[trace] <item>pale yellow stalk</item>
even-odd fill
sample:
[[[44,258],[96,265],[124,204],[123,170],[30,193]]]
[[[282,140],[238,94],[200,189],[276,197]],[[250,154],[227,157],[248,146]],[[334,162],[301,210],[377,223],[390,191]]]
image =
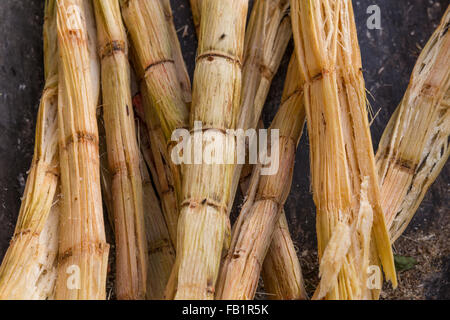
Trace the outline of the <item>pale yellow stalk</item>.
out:
[[[47,299],[52,296],[56,277],[56,262],[58,242],[59,192],[58,184],[59,178],[57,121],[58,73],[56,31],[56,0],[45,0],[44,31],[45,86],[39,108],[37,123],[35,148],[33,160],[28,177],[16,227],[9,247],[0,268],[0,300],[13,300]]]
[[[148,256],[145,235],[143,196],[142,180],[140,170],[140,155],[137,141],[131,95],[130,74],[130,67],[128,61],[128,43],[122,19],[118,0],[94,0],[99,46],[99,53],[101,60],[101,72],[103,103],[103,115],[105,127],[110,172],[112,177],[112,206],[114,218],[114,226],[116,246],[116,295],[119,300],[134,300],[145,299],[146,293]]]
[[[218,275],[222,251],[227,244],[230,230],[228,214],[228,206],[231,196],[231,189],[235,164],[191,164],[184,167],[180,221],[178,230],[177,263],[174,276],[177,282],[176,299],[213,299]],[[195,129],[194,123],[198,121],[202,123],[203,129],[211,129],[216,136],[227,145],[224,156],[233,162],[236,156],[236,137],[226,132],[227,129],[236,129],[238,119],[241,88],[242,65],[246,15],[249,1],[243,0],[218,1],[214,0],[202,0],[202,17],[197,58],[191,116],[191,129]],[[193,154],[200,152],[196,149]],[[192,137],[197,136],[194,131]]]
[[[106,280],[109,246],[106,242],[105,235],[99,173],[99,146],[96,114],[99,92],[99,65],[96,50],[96,33],[91,0],[57,0],[57,21],[59,56],[59,90],[58,115],[62,200],[59,237],[58,275],[55,293],[55,299],[105,299]]]
[[[307,80],[304,89],[311,154],[312,185],[317,211],[317,227],[321,281],[314,298],[341,299],[372,299],[372,294],[367,285],[368,265],[378,263],[370,253],[372,249],[380,259],[386,276],[395,287],[397,282],[389,236],[386,226],[382,209],[368,119],[364,81],[362,74],[360,51],[357,37],[351,0],[291,0],[291,10],[295,44],[301,74]]]
[[[394,114],[384,132],[376,157],[380,179],[382,206],[393,243],[405,230],[423,199],[427,191],[436,178],[447,161],[450,151],[448,144],[450,129],[450,36],[448,30],[450,22],[450,8],[447,8],[441,23],[423,50],[417,62],[407,91],[404,98]]]

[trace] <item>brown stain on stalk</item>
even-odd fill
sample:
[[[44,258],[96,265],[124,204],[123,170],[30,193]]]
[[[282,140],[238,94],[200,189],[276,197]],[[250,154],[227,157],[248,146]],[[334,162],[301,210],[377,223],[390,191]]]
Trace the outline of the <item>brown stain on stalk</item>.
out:
[[[99,141],[98,141],[97,135],[92,133],[79,131],[74,134],[68,137],[64,143],[64,149],[67,150],[69,146],[75,143],[75,142],[80,143],[84,143],[91,144],[95,147],[98,148]]]
[[[115,40],[106,44],[100,51],[101,60],[103,60],[108,57],[110,57],[116,54],[117,53],[122,53],[126,55],[126,49],[125,42],[123,41],[119,41]]]

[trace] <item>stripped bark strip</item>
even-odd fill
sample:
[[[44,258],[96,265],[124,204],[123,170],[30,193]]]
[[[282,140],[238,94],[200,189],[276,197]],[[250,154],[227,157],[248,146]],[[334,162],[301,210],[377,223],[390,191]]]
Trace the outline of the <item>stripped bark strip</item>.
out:
[[[450,153],[449,143],[450,125],[450,34],[448,30],[450,23],[450,8],[448,8],[439,26],[423,50],[415,66],[407,92],[384,132],[376,157],[380,179],[382,204],[393,243],[402,234],[411,220],[429,188],[436,178],[447,161]]]

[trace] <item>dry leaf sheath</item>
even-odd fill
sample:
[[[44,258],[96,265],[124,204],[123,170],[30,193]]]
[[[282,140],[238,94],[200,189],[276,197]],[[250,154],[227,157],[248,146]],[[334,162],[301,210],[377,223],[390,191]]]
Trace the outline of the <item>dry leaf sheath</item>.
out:
[[[159,138],[158,144],[163,146],[167,149],[166,154],[170,155],[172,150],[171,137],[174,130],[188,127],[189,110],[188,106],[191,100],[191,91],[189,79],[181,54],[181,50],[174,27],[169,0],[159,1],[120,0],[124,20],[131,40],[135,69],[142,82],[145,93],[152,103],[145,105],[145,111],[146,121],[150,131],[155,130],[162,132],[164,139]],[[173,243],[176,243],[177,226],[179,210],[178,204],[181,187],[181,178],[180,169],[172,161],[168,161],[162,171],[170,170],[172,182],[164,192],[164,196],[161,200],[165,217]],[[154,180],[164,180],[168,177],[154,177]],[[174,207],[173,200],[174,196],[177,200]]]
[[[271,145],[270,153],[279,151],[279,169],[275,175],[268,176],[260,174],[260,166],[255,167],[247,197],[233,231],[231,246],[222,268],[218,284],[217,297],[226,300],[246,300],[253,299],[256,291],[263,261],[270,246],[277,224],[281,217],[283,207],[290,190],[296,150],[305,122],[305,112],[303,96],[303,82],[299,74],[295,54],[291,60],[280,109],[277,114],[270,128],[271,132],[278,129],[279,135],[278,145]]]
[[[55,299],[105,299],[106,278],[109,246],[105,241],[105,237],[99,171],[99,146],[96,113],[99,91],[99,66],[96,48],[96,33],[91,1],[71,0],[59,0],[57,8],[57,21],[59,56],[59,90],[58,113],[62,200],[59,237],[58,275],[55,292]]]
[[[217,156],[226,157],[225,164],[191,164],[184,167],[183,176],[182,197],[177,250],[177,268],[174,272],[178,282],[176,299],[213,299],[218,275],[222,251],[227,244],[230,230],[228,214],[228,206],[231,195],[231,188],[234,170],[234,161],[236,157],[236,135],[228,133],[226,129],[236,129],[239,112],[243,50],[245,30],[245,23],[249,1],[243,0],[218,1],[214,0],[202,0],[202,17],[196,68],[194,78],[193,104],[191,114],[191,130],[196,122],[201,122],[203,130],[210,129],[221,146],[226,146],[226,150],[218,151]],[[195,140],[198,133],[194,130],[191,136],[191,142]],[[201,141],[204,147],[208,142]],[[194,150],[194,155],[200,150]]]
[[[107,144],[107,152],[111,176],[112,202],[116,248],[116,294],[118,299],[135,300],[144,299],[146,294],[147,270],[148,259],[145,232],[142,182],[140,168],[140,154],[137,141],[131,95],[130,74],[130,69],[128,61],[128,47],[126,35],[123,24],[118,0],[94,0],[98,36],[99,54],[101,61],[101,77],[103,100],[103,114]]]
[[[387,278],[396,286],[397,284],[391,246],[380,201],[380,196],[366,106],[365,86],[362,74],[360,51],[357,37],[352,5],[350,0],[331,1],[327,0],[291,0],[292,19],[296,51],[302,76],[306,81],[304,89],[306,110],[311,152],[312,185],[317,212],[317,231],[319,252],[321,281],[314,298],[341,299],[354,299],[373,298],[367,285],[367,269],[370,264],[376,264],[377,260],[371,261],[371,245],[380,259]]]
[[[19,299],[17,300],[46,299],[52,296],[56,277],[56,262],[58,242],[58,228],[59,208],[57,201],[59,169],[58,158],[57,111],[58,89],[58,74],[56,28],[56,0],[46,0],[45,5],[44,44],[45,78],[46,82],[39,108],[36,132],[36,140],[33,160],[27,181],[18,220],[12,240],[0,268],[0,299],[5,300]]]
[[[448,30],[450,23],[450,8],[448,8],[440,25],[431,38],[419,57],[412,75],[410,83],[404,98],[385,130],[376,157],[380,178],[382,206],[384,210],[392,241],[396,240],[404,231],[414,215],[428,189],[434,181],[447,161],[450,153],[448,142],[450,131],[450,34]]]

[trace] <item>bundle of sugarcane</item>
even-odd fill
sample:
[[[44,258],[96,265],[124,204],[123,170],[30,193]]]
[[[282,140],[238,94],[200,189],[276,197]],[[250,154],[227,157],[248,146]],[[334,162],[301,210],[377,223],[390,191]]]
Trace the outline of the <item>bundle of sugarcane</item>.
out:
[[[58,185],[59,176],[57,128],[58,72],[56,22],[56,0],[46,0],[45,5],[44,44],[45,86],[39,108],[37,123],[35,148],[33,160],[27,181],[18,220],[13,237],[0,269],[0,299],[8,300],[13,299],[25,300],[32,299],[46,299],[52,296],[56,277],[56,261],[58,241],[58,221],[59,215],[58,194],[59,190]]]
[[[212,135],[211,142],[212,152],[218,159],[223,153],[223,158],[214,160],[209,164],[189,164],[184,167],[180,221],[178,230],[177,263],[174,276],[177,282],[176,299],[213,299],[218,274],[222,251],[227,244],[230,230],[228,212],[236,153],[236,136],[227,129],[236,129],[238,119],[241,88],[241,77],[246,15],[248,8],[248,0],[234,0],[226,1],[202,0],[202,16],[196,66],[194,78],[193,105],[191,113],[191,128],[193,132],[187,148],[197,161],[200,155],[203,162],[203,149],[209,143],[198,139],[198,135],[207,129]],[[201,123],[202,129],[196,127],[197,122]],[[198,143],[202,148],[195,148]]]
[[[105,236],[99,172],[99,159],[98,132],[96,110],[99,94],[99,65],[96,47],[96,36],[95,23],[91,1],[83,0],[58,0],[57,5],[57,23],[59,54],[59,76],[58,109],[59,143],[61,174],[62,204],[61,208],[59,240],[58,275],[55,292],[55,299],[105,299],[106,277],[109,247],[105,240]]]
[[[412,75],[410,84],[404,98],[393,116],[384,132],[376,157],[380,180],[382,205],[386,218],[392,241],[396,240],[404,231],[414,215],[428,189],[434,181],[448,159],[450,152],[448,145],[450,130],[450,35],[448,31],[450,20],[450,8],[448,8],[440,24],[419,57]]]
[[[154,139],[158,139],[156,149],[160,146],[164,146],[167,155],[171,155],[173,145],[171,141],[172,132],[180,128],[187,128],[189,113],[188,105],[191,100],[191,91],[189,78],[183,60],[180,47],[172,19],[170,4],[169,0],[157,1],[121,0],[122,14],[131,40],[134,64],[138,75],[142,82],[145,93],[152,103],[144,104],[146,121],[150,131],[162,131],[163,135],[155,135]],[[166,221],[173,243],[176,243],[177,227],[179,209],[178,204],[181,187],[181,179],[180,168],[171,161],[166,161],[158,172],[170,171],[172,182],[164,192],[161,200]],[[154,181],[161,180],[161,185],[166,185],[167,175],[159,177],[154,177]]]
[[[118,0],[101,0],[94,1],[96,17],[99,47],[99,53],[101,60],[101,72],[103,103],[103,115],[105,127],[110,172],[112,177],[111,185],[112,205],[116,246],[116,294],[118,299],[143,299],[146,295],[147,269],[147,252],[143,206],[143,191],[140,168],[140,164],[132,104],[130,80],[130,70],[128,60],[128,47],[126,35],[121,16]]]
[[[288,13],[289,1],[283,0],[272,1],[264,0],[257,0],[254,4],[246,32],[244,54],[241,106],[241,113],[239,117],[238,128],[243,130],[255,129],[261,114],[272,80],[280,65],[282,58],[292,34],[290,19]],[[271,293],[270,297],[276,299],[301,299],[305,297],[302,284],[301,268],[295,253],[294,246],[288,230],[285,217],[279,221],[284,225],[278,225],[273,237],[274,243],[268,255],[268,260],[265,264],[263,273],[265,288]],[[231,210],[238,184],[244,179],[248,179],[252,171],[252,166],[248,165],[248,170],[244,170],[245,166],[237,164],[233,178],[232,197],[229,203],[229,210]],[[200,9],[201,5],[201,0],[190,0],[195,25],[199,27],[201,15]],[[247,193],[247,188],[243,187],[243,193]]]
[[[364,80],[362,75],[361,60],[355,25],[352,5],[350,0],[331,1],[327,0],[291,0],[291,9],[296,52],[302,77],[306,80],[304,90],[311,154],[312,187],[317,208],[317,230],[321,280],[315,294],[315,298],[340,299],[352,299],[373,298],[372,292],[367,285],[367,272],[369,265],[377,263],[376,256],[380,258],[386,277],[395,287],[397,284],[391,246],[380,202],[380,196],[367,114]],[[371,255],[371,247],[376,254]]]
[[[261,167],[257,166],[254,170],[247,197],[237,222],[233,229],[231,246],[222,268],[218,284],[217,297],[225,300],[253,299],[256,291],[263,261],[271,243],[276,226],[281,217],[282,209],[289,193],[291,185],[296,149],[302,133],[305,120],[305,111],[303,99],[303,84],[296,61],[295,55],[293,55],[286,80],[281,106],[271,126],[269,131],[277,130],[279,135],[279,141],[270,146],[270,152],[278,157],[279,168],[276,174],[268,176],[262,175]]]

